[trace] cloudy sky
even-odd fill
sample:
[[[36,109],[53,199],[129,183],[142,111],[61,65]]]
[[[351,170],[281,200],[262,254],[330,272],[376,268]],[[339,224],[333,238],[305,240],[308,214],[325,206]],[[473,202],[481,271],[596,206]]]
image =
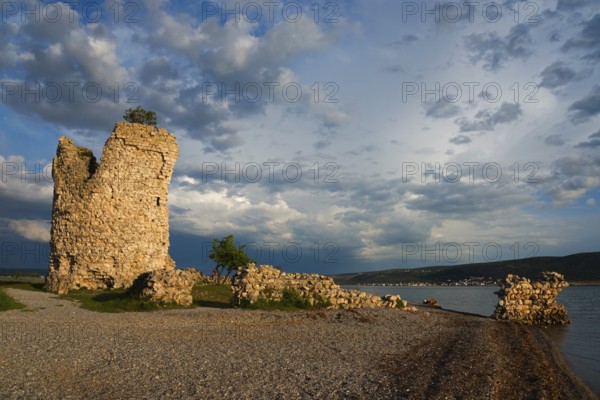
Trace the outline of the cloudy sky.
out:
[[[208,247],[212,238],[233,234],[259,262],[280,265],[284,270],[328,273],[519,258],[536,255],[560,255],[599,250],[600,223],[600,3],[596,0],[553,0],[492,2],[330,1],[253,2],[244,0],[217,2],[145,0],[109,2],[1,2],[0,45],[0,166],[0,234],[2,267],[44,267],[47,262],[52,193],[50,165],[60,135],[66,135],[100,155],[104,142],[127,108],[140,105],[158,113],[159,123],[177,136],[181,151],[170,188],[171,253],[179,267],[194,266],[209,272]]]

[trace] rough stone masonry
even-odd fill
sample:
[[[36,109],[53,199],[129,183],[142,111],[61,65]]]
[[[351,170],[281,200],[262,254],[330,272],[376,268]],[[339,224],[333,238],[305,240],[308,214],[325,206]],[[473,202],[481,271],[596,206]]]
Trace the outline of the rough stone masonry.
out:
[[[175,136],[163,128],[156,129],[152,126],[126,122],[117,124],[104,147],[100,165],[91,150],[76,145],[67,137],[60,137],[56,156],[53,162],[54,196],[53,203],[49,271],[46,281],[46,289],[61,294],[80,288],[96,289],[129,287],[141,273],[160,270],[174,270],[175,264],[168,253],[169,241],[168,209],[167,204],[168,187],[179,151]]]
[[[556,303],[558,292],[569,285],[562,275],[555,272],[542,272],[540,280],[533,282],[526,278],[522,278],[516,275],[509,274],[506,279],[501,282],[501,288],[497,293],[500,299],[495,310],[495,318],[505,320],[516,321],[524,324],[547,325],[560,324],[564,325],[569,323],[567,312],[564,305]]]
[[[412,311],[416,311],[415,307],[409,307],[407,302],[396,295],[386,295],[382,297],[356,290],[346,290],[337,285],[331,277],[315,274],[285,273],[272,266],[266,265],[257,266],[252,263],[238,269],[233,281],[232,289],[234,305],[238,306],[246,304],[253,304],[261,300],[274,301],[281,301],[285,290],[291,290],[302,298],[307,300],[311,305],[329,304],[328,308],[341,308],[345,309],[374,307],[397,308]]]

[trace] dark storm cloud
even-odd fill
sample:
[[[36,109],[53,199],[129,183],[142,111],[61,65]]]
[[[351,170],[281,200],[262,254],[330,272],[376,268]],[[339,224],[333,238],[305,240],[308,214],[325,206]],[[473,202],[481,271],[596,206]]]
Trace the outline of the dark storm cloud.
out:
[[[583,27],[580,33],[568,40],[562,47],[562,51],[579,50],[583,50],[587,52],[584,58],[593,60],[600,59],[600,40],[598,39],[600,36],[600,14],[595,14],[591,19],[583,23],[582,22]]]
[[[51,194],[46,200],[38,199],[31,199],[15,197],[7,193],[0,193],[0,200],[2,207],[0,210],[0,218],[23,219],[50,219],[51,214],[52,202]]]
[[[572,11],[578,8],[591,4],[593,0],[558,0],[557,6],[557,10],[562,11]]]
[[[16,268],[23,269],[29,268],[46,269],[48,266],[50,251],[49,243],[30,240],[19,236],[7,228],[5,222],[0,219],[0,268],[5,268],[12,269]]]
[[[233,133],[226,133],[219,136],[213,137],[210,140],[211,148],[216,150],[222,152],[226,151],[232,148],[241,146],[244,142],[243,138],[238,135],[239,134]]]
[[[563,62],[557,61],[548,66],[543,70],[541,74],[542,78],[542,82],[540,83],[540,87],[546,87],[552,89],[557,87],[562,86],[575,79],[577,75],[575,71],[570,68]]]
[[[390,246],[399,245],[403,243],[417,243],[426,241],[429,236],[429,231],[423,229],[408,218],[406,219],[386,222],[378,225],[379,233],[370,237],[377,245],[384,246]]]
[[[600,130],[599,130],[588,137],[588,141],[582,142],[577,145],[577,147],[594,149],[600,147]]]
[[[571,121],[576,124],[585,122],[596,115],[600,114],[600,86],[595,86],[592,90],[586,97],[571,104],[568,109],[570,114]]]
[[[490,33],[470,34],[465,39],[465,43],[470,54],[470,61],[476,64],[482,61],[484,69],[495,71],[501,68],[504,63],[512,59],[524,59],[533,53],[530,47],[532,40],[529,31],[532,25],[520,24],[513,27],[503,39],[495,32]]]
[[[234,159],[226,160],[219,156],[212,159],[206,159],[201,163],[179,165],[174,172],[173,187],[185,187],[203,193],[222,190],[224,187],[231,192],[232,197],[245,188],[258,188],[269,195],[299,190],[304,191],[313,191],[327,193],[339,193],[347,188],[340,183],[342,179],[339,165],[334,162],[327,164],[322,163],[318,164],[319,172],[316,172],[316,166],[314,161],[302,162],[292,160],[270,159],[241,162]],[[191,178],[197,183],[192,183],[180,178]]]
[[[6,161],[1,157],[0,167],[2,171],[0,178],[0,211],[0,218],[21,219],[50,219],[51,214],[52,194],[52,189],[53,185],[50,174],[50,168],[43,169],[30,164]]]
[[[144,63],[139,74],[140,81],[144,84],[150,84],[158,80],[160,81],[170,79],[179,79],[179,74],[177,70],[167,57],[151,57],[144,62]]]
[[[329,274],[356,271],[362,271],[370,266],[368,262],[356,260],[356,246],[351,246],[331,240],[314,244],[301,244],[301,255],[294,254],[295,246],[291,247],[288,256],[282,248],[288,243],[282,242],[269,242],[257,241],[256,236],[252,235],[236,234],[235,239],[236,245],[246,245],[247,254],[261,264],[280,266],[285,272],[295,272]],[[171,237],[171,246],[169,251],[179,268],[192,267],[196,268],[208,275],[211,274],[214,264],[209,257],[213,236],[200,234],[196,235],[182,232],[172,232]]]
[[[436,118],[436,119],[447,118],[455,116],[459,114],[461,110],[459,106],[453,103],[443,100],[438,102],[428,103],[423,104],[425,111],[427,117]]]
[[[398,64],[394,65],[392,65],[383,67],[382,70],[382,71],[393,74],[402,73],[406,73],[405,69],[400,65]]]
[[[415,42],[420,40],[421,39],[417,36],[413,34],[405,34],[401,39],[393,41],[387,45],[392,47],[396,46],[400,46],[409,45]]]
[[[552,42],[559,42],[561,39],[560,33],[558,32],[552,32],[550,35],[549,40]]]
[[[470,120],[466,118],[460,118],[455,121],[459,126],[461,132],[482,131],[492,131],[499,124],[509,123],[518,119],[523,113],[520,104],[513,104],[504,102],[498,110],[482,110],[477,113],[474,120]]]
[[[565,157],[555,161],[552,165],[552,171],[550,176],[541,182],[541,187],[546,195],[551,196],[558,203],[565,203],[577,200],[589,191],[600,187],[600,157],[597,155],[589,155],[579,154]]]
[[[435,183],[416,186],[410,190],[420,197],[407,201],[406,205],[407,209],[425,211],[439,215],[443,215],[448,218],[470,218],[477,214],[488,213],[521,207],[532,201],[531,197],[521,188],[508,184],[487,185],[484,191],[478,184],[458,182],[454,183],[441,184]]]
[[[0,26],[0,69],[8,68],[14,65],[18,56],[15,46],[11,42],[11,40],[18,31],[18,27],[11,23],[2,23]]]
[[[469,136],[463,135],[459,135],[450,139],[449,142],[456,145],[460,145],[467,144],[472,142],[472,140]]]
[[[376,151],[381,150],[380,148],[374,145],[364,145],[352,150],[347,152],[344,154],[355,156],[366,155],[364,154],[372,153]]]
[[[317,150],[322,150],[328,147],[332,144],[332,140],[322,139],[313,143],[313,147]]]
[[[479,34],[472,34],[466,37],[466,46],[471,54],[470,61],[475,64],[482,60],[484,61],[483,68],[490,70],[495,70],[499,69],[506,56],[504,52],[505,44],[503,40],[495,33],[483,33]]]
[[[547,136],[544,141],[547,145],[556,146],[563,146],[565,143],[564,139],[558,134]]]

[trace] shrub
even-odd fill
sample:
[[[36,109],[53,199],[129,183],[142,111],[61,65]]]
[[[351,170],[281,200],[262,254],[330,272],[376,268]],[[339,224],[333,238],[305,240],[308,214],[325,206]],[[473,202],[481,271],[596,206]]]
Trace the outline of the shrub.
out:
[[[127,109],[123,117],[127,122],[136,123],[140,123],[145,125],[156,126],[157,124],[157,117],[155,112],[146,110],[139,106],[134,109]]]
[[[397,299],[396,302],[396,308],[401,309],[405,307],[405,305],[404,300],[400,299]]]
[[[245,252],[245,246],[237,247],[234,242],[234,235],[229,235],[221,240],[213,239],[212,247],[209,258],[216,263],[213,273],[217,276],[219,283],[224,283],[233,271],[240,267],[248,264],[254,262]],[[226,279],[221,279],[222,276]]]
[[[92,151],[88,149],[84,148],[80,148],[78,151],[78,153],[79,157],[83,159],[94,158],[94,155]]]

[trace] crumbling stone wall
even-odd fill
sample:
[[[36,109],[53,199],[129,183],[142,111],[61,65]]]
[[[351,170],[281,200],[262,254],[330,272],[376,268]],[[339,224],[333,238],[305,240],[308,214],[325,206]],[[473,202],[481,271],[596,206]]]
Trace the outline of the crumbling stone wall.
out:
[[[331,304],[331,308],[342,308],[346,309],[353,308],[379,307],[396,308],[399,304],[401,308],[407,308],[407,302],[399,298],[401,297],[388,295],[381,297],[363,292],[359,290],[349,290],[343,289],[334,282],[332,278],[316,274],[285,273],[271,266],[265,265],[258,267],[253,264],[249,264],[239,269],[233,280],[232,288],[234,305],[239,306],[246,302],[252,304],[261,299],[276,301],[281,300],[284,290],[291,289],[312,304],[322,304],[327,302]]]
[[[501,284],[501,288],[497,293],[500,299],[493,315],[498,319],[517,321],[526,324],[546,325],[570,323],[564,305],[555,302],[559,291],[568,286],[568,284],[562,275],[555,272],[544,272],[540,281],[531,282],[529,279],[510,274]]]
[[[53,162],[54,196],[53,203],[49,271],[45,286],[51,291],[63,294],[73,289],[86,288],[92,289],[128,287],[143,272],[174,269],[174,262],[168,254],[169,240],[168,210],[167,205],[168,187],[179,150],[175,137],[165,129],[133,123],[118,123],[105,144],[100,165],[90,150],[76,145],[67,137],[60,137],[56,156]]]

